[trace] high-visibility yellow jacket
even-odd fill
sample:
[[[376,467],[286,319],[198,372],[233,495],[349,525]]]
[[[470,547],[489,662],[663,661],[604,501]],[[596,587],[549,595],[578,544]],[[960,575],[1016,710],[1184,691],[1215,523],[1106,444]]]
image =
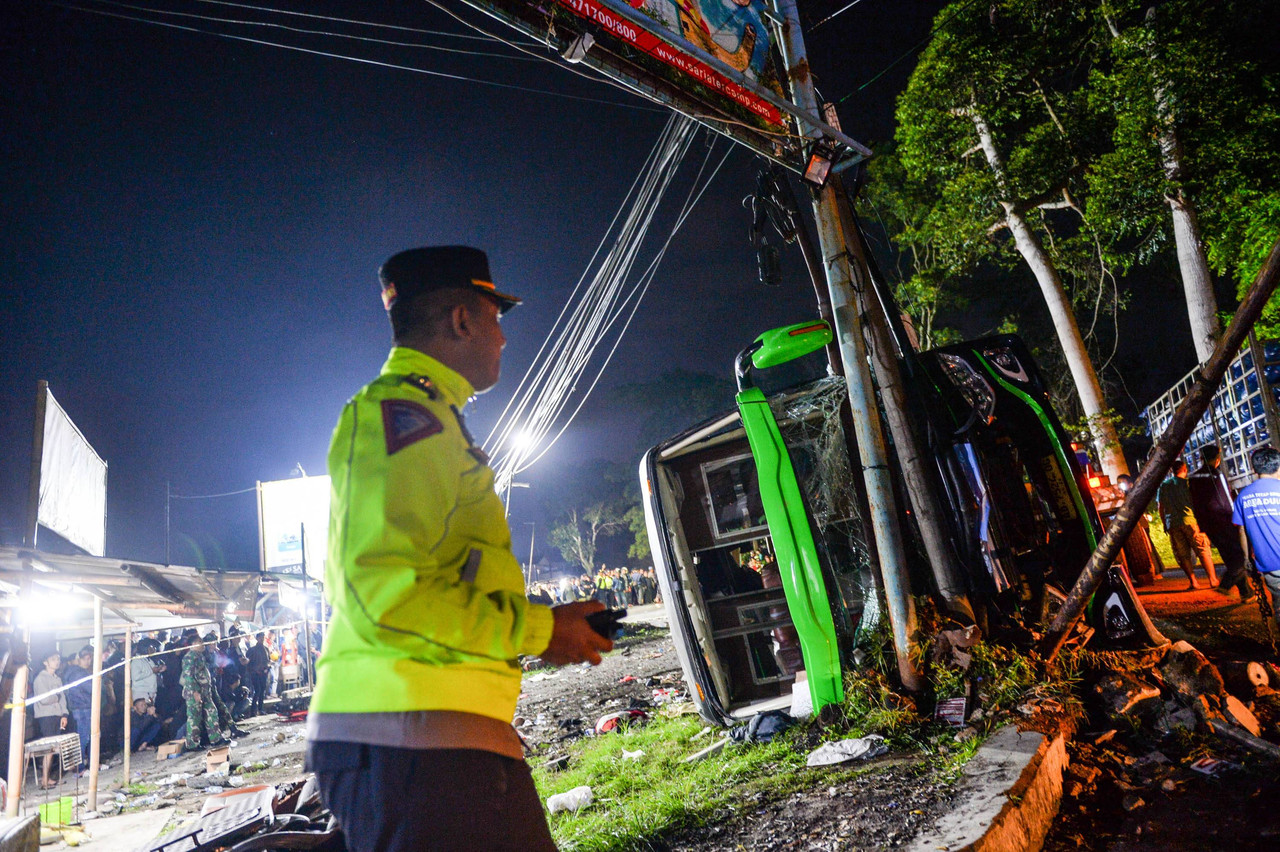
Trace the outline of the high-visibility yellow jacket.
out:
[[[550,641],[553,619],[549,608],[527,602],[522,571],[511,550],[510,532],[486,457],[472,442],[457,412],[475,392],[465,378],[420,351],[394,347],[378,378],[349,400],[335,429],[327,461],[332,485],[325,591],[333,610],[332,624],[317,669],[317,685],[310,708],[321,714],[449,710],[473,713],[511,722],[521,683],[517,655],[542,653]]]

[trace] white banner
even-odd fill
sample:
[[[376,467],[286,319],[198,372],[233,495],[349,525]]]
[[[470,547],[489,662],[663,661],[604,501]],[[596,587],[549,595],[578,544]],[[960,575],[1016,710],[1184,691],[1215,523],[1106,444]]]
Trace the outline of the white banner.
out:
[[[263,570],[270,572],[301,575],[303,566],[301,534],[305,524],[307,574],[322,581],[327,547],[327,532],[329,516],[330,478],[326,475],[259,483],[259,516]]]
[[[51,393],[46,390],[37,521],[91,555],[101,557],[105,555],[106,489],[107,466],[58,404]]]

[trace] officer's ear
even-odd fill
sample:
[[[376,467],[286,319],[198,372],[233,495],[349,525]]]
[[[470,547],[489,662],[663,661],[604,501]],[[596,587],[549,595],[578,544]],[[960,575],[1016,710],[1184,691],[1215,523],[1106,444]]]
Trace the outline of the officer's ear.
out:
[[[451,307],[448,317],[450,335],[456,339],[463,340],[469,339],[473,333],[473,316],[468,303],[464,300],[458,302]]]

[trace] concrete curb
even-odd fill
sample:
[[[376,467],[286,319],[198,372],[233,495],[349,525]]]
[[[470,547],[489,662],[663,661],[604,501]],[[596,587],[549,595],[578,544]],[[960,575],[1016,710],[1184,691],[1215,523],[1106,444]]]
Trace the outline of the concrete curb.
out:
[[[1010,726],[999,730],[985,742],[964,769],[964,777],[951,811],[913,841],[908,848],[914,852],[968,852],[1026,852],[1040,849],[1059,808],[1062,792],[1062,775],[1068,760],[1066,752],[1067,735],[1061,732],[1051,737],[1037,732],[1021,732]]]

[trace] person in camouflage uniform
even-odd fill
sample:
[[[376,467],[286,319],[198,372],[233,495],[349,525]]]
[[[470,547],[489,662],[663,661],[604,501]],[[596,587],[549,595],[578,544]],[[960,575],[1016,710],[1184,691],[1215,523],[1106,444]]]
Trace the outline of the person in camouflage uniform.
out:
[[[183,656],[182,665],[181,684],[187,713],[186,749],[193,750],[201,748],[201,740],[207,738],[210,747],[217,747],[230,743],[222,729],[222,719],[230,719],[230,715],[213,685],[212,678],[205,655],[203,641],[197,638]]]

